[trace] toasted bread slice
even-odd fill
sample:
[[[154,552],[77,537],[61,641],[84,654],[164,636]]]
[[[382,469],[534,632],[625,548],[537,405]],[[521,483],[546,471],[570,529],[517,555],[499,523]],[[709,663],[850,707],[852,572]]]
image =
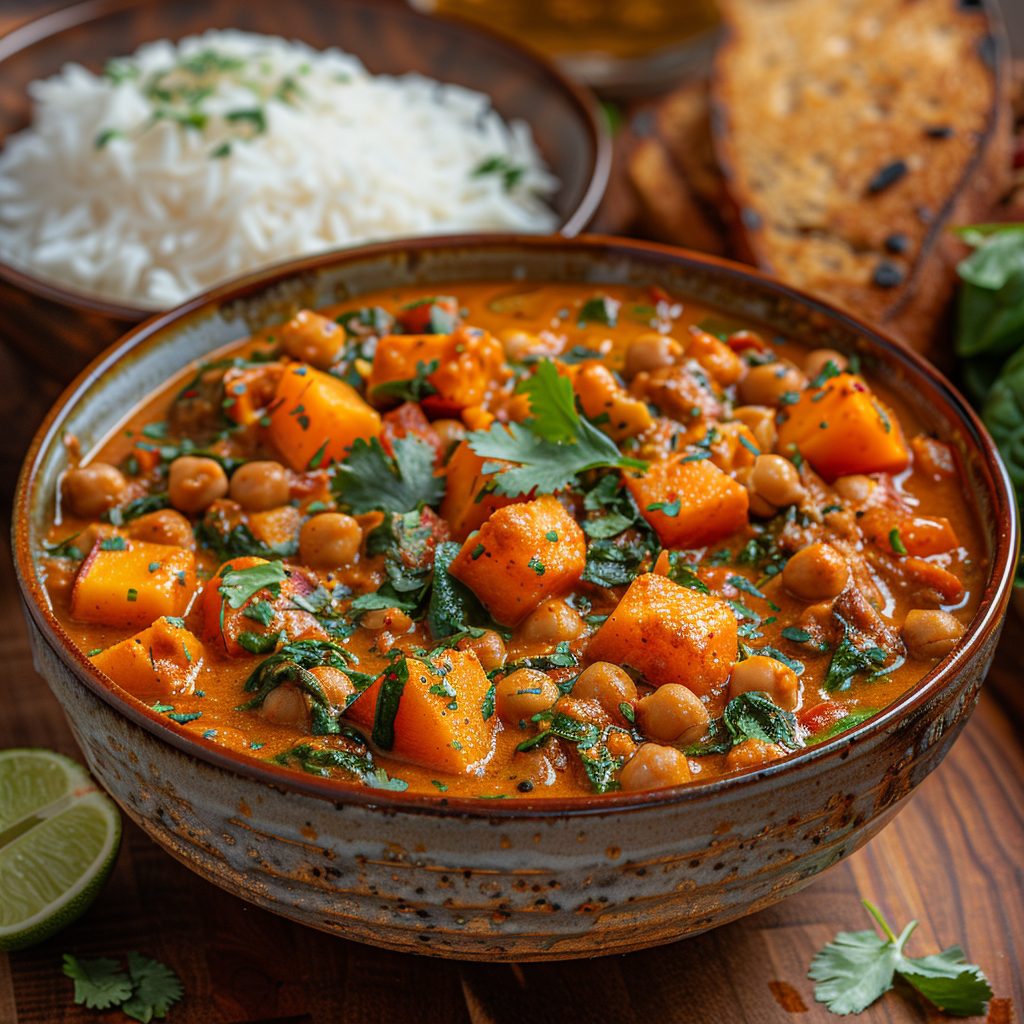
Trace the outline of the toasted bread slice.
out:
[[[712,122],[716,149],[732,206],[734,235],[739,253],[788,282],[820,294],[919,348],[926,348],[947,311],[954,287],[953,265],[962,249],[948,227],[980,219],[1009,184],[1011,141],[1008,61],[1000,23],[984,3],[948,0],[724,0],[727,39],[718,52],[713,83]]]

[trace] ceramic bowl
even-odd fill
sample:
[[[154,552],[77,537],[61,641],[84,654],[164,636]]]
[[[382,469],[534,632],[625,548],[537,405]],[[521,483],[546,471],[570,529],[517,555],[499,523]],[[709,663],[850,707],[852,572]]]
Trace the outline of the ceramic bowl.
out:
[[[375,74],[419,73],[486,93],[505,120],[520,119],[529,123],[542,156],[562,184],[552,201],[559,218],[559,231],[569,237],[578,233],[591,221],[604,194],[611,164],[610,145],[603,118],[592,95],[566,78],[544,58],[478,26],[455,18],[430,16],[411,9],[404,0],[165,0],[91,0],[32,21],[0,39],[0,142],[28,124],[32,107],[26,90],[29,82],[52,75],[71,60],[99,72],[109,58],[130,53],[144,42],[162,38],[177,39],[212,28],[233,28],[301,40],[319,48],[336,45],[354,54]],[[125,330],[149,316],[154,310],[99,299],[35,276],[0,260],[0,302],[5,310],[2,335],[62,383]]]
[[[88,366],[54,408],[32,444],[19,484],[14,521],[16,564],[37,665],[63,706],[92,771],[132,819],[169,852],[212,882],[262,907],[347,938],[406,951],[484,960],[539,960],[626,952],[700,932],[772,904],[803,886],[874,836],[940,761],[970,714],[993,655],[1008,601],[1019,542],[1011,487],[991,441],[958,393],[926,362],[846,315],[744,267],[655,245],[597,238],[491,237],[410,241],[334,253],[243,279],[145,323]],[[879,376],[907,402],[927,428],[956,447],[965,469],[964,498],[978,513],[989,571],[980,607],[961,644],[900,700],[849,733],[744,775],[662,791],[576,799],[495,801],[356,789],[204,745],[107,681],[74,646],[51,612],[33,565],[64,463],[61,438],[71,431],[88,451],[139,399],[195,359],[302,304],[317,307],[386,286],[451,287],[462,280],[522,280],[657,284],[675,296],[695,298],[810,344],[858,353],[869,375]]]

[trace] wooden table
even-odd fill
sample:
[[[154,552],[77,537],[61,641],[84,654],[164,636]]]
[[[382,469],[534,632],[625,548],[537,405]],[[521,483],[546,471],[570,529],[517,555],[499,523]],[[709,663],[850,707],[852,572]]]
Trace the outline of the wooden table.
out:
[[[183,979],[187,996],[170,1013],[170,1024],[309,1024],[387,1021],[391,1024],[512,1024],[632,1024],[636,1022],[727,1024],[838,1020],[814,1002],[806,971],[811,957],[837,930],[869,927],[858,900],[871,899],[898,925],[915,916],[922,922],[910,952],[920,954],[958,942],[986,972],[996,993],[987,1018],[989,1024],[1016,1022],[1024,1004],[1024,703],[1021,622],[1011,614],[997,663],[974,716],[940,769],[923,784],[895,821],[869,845],[783,904],[701,937],[647,952],[606,959],[547,965],[495,966],[447,962],[384,952],[314,932],[242,903],[190,873],[126,821],[123,847],[113,876],[101,899],[79,922],[40,948],[0,957],[0,1024],[125,1021],[119,1012],[98,1013],[75,1007],[60,968],[63,951],[82,956],[115,955],[136,949],[169,963]],[[32,665],[5,541],[0,541],[0,663],[7,669],[0,685],[0,746],[42,746],[79,756],[61,710]],[[6,511],[20,457],[33,427],[59,390],[0,346],[0,490]],[[856,1020],[868,1022],[935,1022],[946,1018],[892,993]],[[32,5],[0,0],[0,28]]]

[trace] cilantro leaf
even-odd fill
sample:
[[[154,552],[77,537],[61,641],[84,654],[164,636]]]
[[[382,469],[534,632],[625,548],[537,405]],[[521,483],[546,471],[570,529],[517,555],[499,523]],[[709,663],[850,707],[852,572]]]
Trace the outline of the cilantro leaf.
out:
[[[892,988],[895,975],[899,975],[929,1001],[942,1010],[953,1015],[970,1016],[982,1014],[993,992],[979,967],[965,962],[964,954],[958,945],[920,959],[904,956],[904,949],[918,922],[911,921],[898,937],[879,911],[867,901],[862,902],[884,933],[881,938],[875,931],[842,932],[814,956],[807,976],[816,981],[815,998],[837,1014],[859,1013]]]
[[[164,964],[135,952],[129,952],[127,956],[128,968],[133,985],[133,995],[121,1005],[122,1012],[135,1020],[148,1024],[154,1017],[161,1018],[165,1017],[170,1007],[183,996],[183,987],[177,975]]]
[[[400,513],[409,512],[421,504],[438,505],[444,493],[443,480],[434,475],[434,450],[428,442],[408,435],[392,442],[394,457],[388,456],[378,439],[357,439],[343,462],[335,464],[332,470],[332,488],[340,501],[356,514],[377,510]]]
[[[63,954],[63,973],[74,981],[74,1003],[96,1009],[105,1009],[122,1003],[132,995],[133,989],[132,983],[118,962],[109,958],[79,959],[70,954]]]
[[[484,472],[501,472],[494,481],[497,493],[509,496],[537,493],[554,493],[574,483],[578,474],[591,469],[606,467],[646,469],[646,463],[621,455],[614,441],[578,413],[570,381],[561,375],[551,360],[537,362],[534,374],[520,382],[516,391],[529,397],[531,417],[523,423],[496,424],[488,430],[469,433],[467,440],[472,450],[485,461]]]
[[[435,359],[428,362],[417,361],[414,378],[388,381],[376,386],[372,392],[374,398],[390,398],[402,401],[419,402],[429,396],[437,393],[436,387],[430,382],[429,377],[438,370],[440,365],[439,360]]]
[[[353,750],[316,747],[308,743],[303,743],[274,756],[272,761],[287,766],[293,759],[307,773],[328,777],[330,768],[339,768],[357,776],[370,788],[397,791],[403,791],[409,787],[405,780],[389,776],[385,770],[375,766],[371,752],[359,753]]]
[[[892,988],[899,952],[895,944],[869,930],[857,932],[841,932],[814,957],[807,976],[818,983],[815,987],[815,999],[825,1004],[830,1011],[837,1014],[859,1013]]]
[[[241,569],[228,568],[222,575],[218,591],[226,603],[235,610],[242,607],[261,590],[266,589],[275,597],[280,594],[280,584],[288,577],[280,562],[268,562]]]
[[[469,589],[448,572],[449,567],[461,549],[461,544],[451,541],[446,541],[437,545],[434,561],[433,582],[429,600],[427,619],[432,636],[437,640],[462,633],[468,628],[470,618],[482,619],[483,613],[478,601]]]

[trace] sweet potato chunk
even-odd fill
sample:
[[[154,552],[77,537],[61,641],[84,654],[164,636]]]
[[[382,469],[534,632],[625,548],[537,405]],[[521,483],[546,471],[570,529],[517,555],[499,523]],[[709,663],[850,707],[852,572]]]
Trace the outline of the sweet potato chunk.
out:
[[[735,616],[722,600],[674,583],[665,576],[649,573],[637,577],[631,584],[620,602],[592,639],[587,650],[587,658],[635,667],[651,684],[680,683],[702,696],[718,691],[726,681],[737,653],[737,629]]]
[[[184,613],[195,587],[195,556],[185,548],[113,537],[97,543],[80,567],[71,592],[71,615],[76,620],[114,627],[133,627],[150,625],[159,616],[179,616]]]
[[[357,437],[367,439],[380,435],[381,423],[379,414],[365,402],[351,386],[335,377],[304,364],[287,367],[279,380],[270,413],[269,436],[280,453],[292,468],[298,471],[326,467],[330,462],[343,460]]]
[[[366,690],[348,709],[347,716],[369,730],[378,741],[390,733],[394,739],[388,751],[395,757],[444,772],[465,773],[485,764],[493,750],[496,716],[484,717],[483,705],[490,683],[476,655],[473,651],[448,650],[438,655],[429,663],[412,658],[403,659],[407,674],[395,711],[392,703],[398,689],[392,668]]]
[[[882,404],[859,376],[845,373],[829,379],[819,388],[804,390],[797,402],[783,411],[784,420],[778,428],[778,451],[788,456],[797,451],[805,458],[816,472],[829,481],[848,474],[895,473],[905,468],[909,460],[908,449],[899,423],[894,413]]]
[[[151,702],[193,693],[196,679],[205,659],[205,650],[201,642],[177,620],[160,617],[148,628],[100,652],[92,658],[93,663],[124,689],[142,701]]]
[[[473,531],[478,529],[495,510],[511,504],[518,499],[486,492],[495,474],[482,472],[485,460],[472,451],[467,442],[463,441],[457,446],[446,467],[446,491],[440,507],[441,515],[449,524],[453,538],[462,541]]]
[[[694,548],[713,543],[743,528],[747,524],[748,491],[709,460],[689,461],[683,456],[676,456],[664,461],[653,463],[643,475],[624,474],[625,483],[644,517],[657,534],[662,545],[671,548]]]
[[[586,564],[585,534],[554,496],[546,495],[531,501],[507,506],[494,512],[476,533],[467,538],[449,569],[450,573],[471,588],[498,623],[514,626],[546,599],[566,592],[579,581]]]
[[[866,509],[857,521],[865,538],[889,553],[897,552],[900,545],[908,555],[924,557],[949,551],[959,547],[959,542],[952,525],[946,516],[928,517],[918,516],[882,505],[877,505]]]
[[[500,343],[487,332],[476,328],[459,328],[450,334],[423,334],[389,335],[381,338],[377,346],[372,370],[367,383],[368,394],[372,400],[388,404],[387,390],[376,390],[389,383],[416,379],[419,370],[421,376],[430,366],[435,367],[425,375],[437,394],[430,396],[429,404],[440,412],[456,413],[465,407],[480,404],[494,381],[504,374],[504,351]]]
[[[616,441],[640,433],[652,425],[653,419],[646,403],[630,395],[617,381],[609,369],[601,363],[595,360],[582,363],[572,377],[573,389],[586,416],[598,422],[601,428]]]

